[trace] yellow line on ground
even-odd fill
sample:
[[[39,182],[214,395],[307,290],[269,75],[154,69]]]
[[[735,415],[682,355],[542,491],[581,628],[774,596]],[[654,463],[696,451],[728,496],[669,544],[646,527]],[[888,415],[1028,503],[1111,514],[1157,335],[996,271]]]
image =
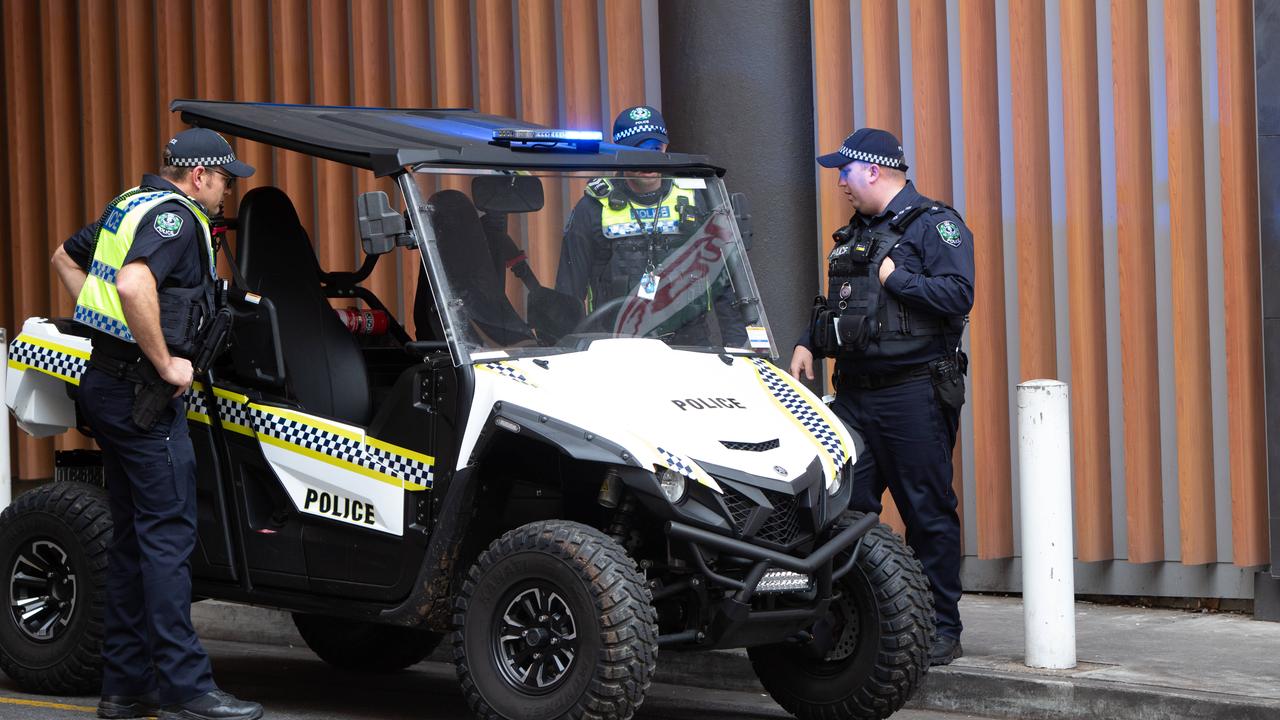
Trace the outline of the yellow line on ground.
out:
[[[96,707],[67,704],[0,696],[0,703],[5,704],[19,705],[42,708],[88,712],[96,712]]]

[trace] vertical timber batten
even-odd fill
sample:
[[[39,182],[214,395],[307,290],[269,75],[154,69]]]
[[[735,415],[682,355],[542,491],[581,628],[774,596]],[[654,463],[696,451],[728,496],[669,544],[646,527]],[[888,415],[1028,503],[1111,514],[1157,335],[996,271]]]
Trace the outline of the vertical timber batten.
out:
[[[994,3],[990,0],[963,0],[960,5],[960,27],[965,179],[965,219],[973,233],[976,276],[970,333],[974,450],[975,482],[977,490],[978,556],[985,559],[1007,557],[1013,555],[1011,465],[1003,259],[1003,236],[999,150],[999,123]]]
[[[1102,258],[1097,250],[1103,233],[1098,149],[1100,145],[1097,70],[1096,7],[1094,0],[1075,0],[1061,4],[1064,134],[1066,163],[1066,198],[1069,314],[1070,318],[1072,430],[1077,558],[1088,562],[1114,558],[1110,472],[1110,434]]]
[[[1164,561],[1160,409],[1158,381],[1156,291],[1154,261],[1154,221],[1152,169],[1150,87],[1148,65],[1147,0],[1113,0],[1111,6],[1116,148],[1125,148],[1125,158],[1116,164],[1118,258],[1124,419],[1125,474],[1129,561],[1140,563]]]

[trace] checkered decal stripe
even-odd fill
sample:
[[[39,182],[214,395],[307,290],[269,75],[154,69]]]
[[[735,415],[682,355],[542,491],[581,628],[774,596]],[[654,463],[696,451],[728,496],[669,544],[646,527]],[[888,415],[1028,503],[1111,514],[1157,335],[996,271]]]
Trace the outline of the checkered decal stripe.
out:
[[[9,356],[11,361],[22,364],[46,373],[70,379],[77,384],[87,365],[86,360],[73,354],[52,349],[24,341],[19,338],[11,344]]]
[[[665,466],[687,477],[694,478],[696,471],[695,467],[688,462],[684,458],[661,447],[656,447],[657,451],[661,454]]]
[[[235,424],[251,430],[256,430],[255,416],[256,412],[247,405],[228,398],[218,397],[217,400],[219,416],[223,424]]]
[[[520,382],[527,385],[534,386],[524,374],[507,362],[497,361],[483,363],[482,367]]]
[[[365,450],[380,467],[380,471],[391,475],[405,482],[413,483],[430,488],[433,482],[432,466],[414,459],[395,454],[378,447],[370,446]]]
[[[843,466],[847,458],[837,433],[823,417],[817,413],[803,397],[793,389],[790,385],[768,361],[752,357],[751,360],[768,389],[785,409],[789,411],[820,444],[832,459],[837,470]]]

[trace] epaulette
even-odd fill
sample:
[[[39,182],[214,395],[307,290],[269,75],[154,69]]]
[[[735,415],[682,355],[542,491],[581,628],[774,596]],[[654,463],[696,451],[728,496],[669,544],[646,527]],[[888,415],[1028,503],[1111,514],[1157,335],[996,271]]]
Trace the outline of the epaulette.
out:
[[[612,185],[610,181],[604,178],[596,178],[587,183],[585,194],[598,200],[607,198],[612,190]]]

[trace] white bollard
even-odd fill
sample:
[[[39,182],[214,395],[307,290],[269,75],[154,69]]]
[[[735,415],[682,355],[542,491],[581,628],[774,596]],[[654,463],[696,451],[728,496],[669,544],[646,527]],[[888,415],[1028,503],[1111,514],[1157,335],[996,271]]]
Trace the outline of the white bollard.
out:
[[[1067,384],[1054,380],[1032,380],[1017,386],[1023,590],[1026,666],[1040,668],[1063,669],[1076,667],[1074,601],[1073,538],[1069,408]]]
[[[7,508],[11,501],[12,492],[11,477],[9,426],[10,420],[7,406],[6,381],[8,372],[7,353],[7,340],[5,328],[0,328],[0,510]]]

